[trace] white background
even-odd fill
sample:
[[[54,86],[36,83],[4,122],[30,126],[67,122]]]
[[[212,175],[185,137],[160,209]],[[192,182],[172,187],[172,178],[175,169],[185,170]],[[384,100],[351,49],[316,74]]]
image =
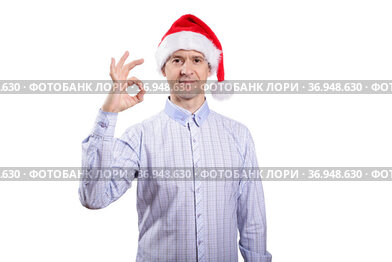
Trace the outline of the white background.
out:
[[[110,57],[118,58],[127,50],[131,53],[128,61],[142,57],[146,62],[130,72],[141,79],[161,79],[156,72],[154,56],[158,43],[174,21],[184,14],[192,13],[207,23],[220,39],[224,52],[226,79],[258,79],[273,80],[296,79],[353,79],[358,80],[391,79],[392,43],[391,30],[392,18],[388,1],[239,1],[216,3],[212,1],[163,1],[159,2],[135,1],[27,1],[15,0],[0,3],[1,40],[0,45],[0,79],[23,80],[109,80]],[[391,166],[392,128],[390,115],[392,110],[391,95],[245,95],[239,94],[226,101],[217,101],[207,95],[210,108],[247,125],[253,136],[260,166]],[[264,181],[268,229],[268,250],[273,254],[273,261],[358,261],[392,261],[391,245],[392,235],[391,182],[328,182]],[[81,206],[77,195],[78,181],[55,182],[1,181],[0,186],[0,261],[135,261],[137,248],[136,184],[119,200],[103,210],[89,210]],[[91,131],[97,112],[107,95],[8,95],[0,94],[0,166],[73,167],[81,164],[81,142]],[[120,136],[126,128],[162,110],[167,95],[146,94],[144,102],[119,115],[115,136]]]

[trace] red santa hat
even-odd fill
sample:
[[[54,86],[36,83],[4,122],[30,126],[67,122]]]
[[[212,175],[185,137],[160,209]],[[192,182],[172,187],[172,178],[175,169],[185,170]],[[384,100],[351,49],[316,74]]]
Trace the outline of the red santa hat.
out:
[[[159,73],[162,74],[161,70],[168,58],[175,52],[180,49],[189,50],[195,50],[204,54],[205,58],[210,64],[212,73],[216,72],[217,76],[218,82],[224,81],[224,77],[223,56],[222,47],[218,39],[212,30],[201,20],[195,16],[190,14],[182,15],[178,20],[176,20],[161,40],[156,51],[156,59]]]

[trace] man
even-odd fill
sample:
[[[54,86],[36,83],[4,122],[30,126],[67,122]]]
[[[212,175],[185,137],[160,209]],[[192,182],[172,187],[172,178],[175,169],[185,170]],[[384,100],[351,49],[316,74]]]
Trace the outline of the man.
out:
[[[137,261],[238,261],[237,229],[240,233],[239,248],[245,261],[271,261],[271,256],[266,247],[266,223],[263,190],[261,181],[249,179],[213,180],[204,179],[199,172],[200,168],[213,168],[258,167],[253,141],[250,132],[243,124],[210,110],[205,96],[204,85],[207,78],[217,71],[218,81],[223,81],[223,57],[219,41],[209,27],[194,15],[185,15],[177,20],[162,39],[156,55],[159,70],[168,81],[171,89],[164,110],[154,116],[128,128],[120,138],[113,138],[118,113],[127,109],[143,101],[145,92],[142,82],[135,77],[127,79],[130,69],[143,63],[142,59],[124,65],[129,52],[126,52],[116,65],[113,58],[111,62],[110,73],[114,83],[113,88],[99,112],[93,131],[82,143],[84,175],[80,185],[79,192],[81,203],[88,208],[95,209],[102,208],[117,200],[131,187],[132,180],[139,175],[143,167],[153,172],[155,168],[176,168],[191,171],[191,176],[186,179],[165,179],[159,178],[138,179],[137,188],[137,201],[139,224],[139,239]],[[131,176],[119,179],[90,179],[88,175],[93,168],[116,170],[134,170]],[[140,91],[136,96],[127,95],[126,87],[135,83],[139,85]],[[122,84],[121,80],[126,80],[126,84]]]

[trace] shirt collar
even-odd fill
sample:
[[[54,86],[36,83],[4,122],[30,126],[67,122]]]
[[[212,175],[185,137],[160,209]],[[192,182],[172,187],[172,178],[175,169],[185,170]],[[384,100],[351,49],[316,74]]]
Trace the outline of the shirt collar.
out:
[[[209,114],[210,110],[205,96],[204,97],[204,102],[200,108],[193,114],[189,111],[175,104],[170,100],[170,96],[168,96],[164,110],[167,115],[184,126],[186,126],[189,118],[192,118],[199,127],[200,127]]]

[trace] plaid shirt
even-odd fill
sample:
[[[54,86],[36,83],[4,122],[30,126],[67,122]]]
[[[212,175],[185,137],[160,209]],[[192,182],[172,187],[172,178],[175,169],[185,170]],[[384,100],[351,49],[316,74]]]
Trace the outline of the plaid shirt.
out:
[[[247,127],[238,122],[209,109],[206,97],[203,104],[194,114],[172,103],[168,96],[164,110],[149,118],[128,128],[120,138],[114,138],[114,132],[118,114],[99,111],[92,133],[82,143],[82,157],[83,175],[80,183],[79,192],[80,201],[85,207],[93,209],[103,208],[121,197],[131,187],[134,177],[137,181],[137,206],[139,235],[137,261],[204,261],[208,262],[219,261],[225,262],[238,261],[238,246],[245,261],[269,262],[272,258],[266,247],[266,221],[263,189],[261,180],[239,179],[209,180],[201,178],[199,168],[230,167],[258,167],[253,139]],[[187,179],[160,179],[156,177],[142,178],[138,177],[142,168],[156,168],[150,173],[166,167],[183,169],[191,172]],[[87,175],[89,168],[101,168],[108,167],[112,169],[127,169],[135,170],[132,175],[122,179],[93,180]],[[240,234],[239,246],[237,244],[238,230]]]

